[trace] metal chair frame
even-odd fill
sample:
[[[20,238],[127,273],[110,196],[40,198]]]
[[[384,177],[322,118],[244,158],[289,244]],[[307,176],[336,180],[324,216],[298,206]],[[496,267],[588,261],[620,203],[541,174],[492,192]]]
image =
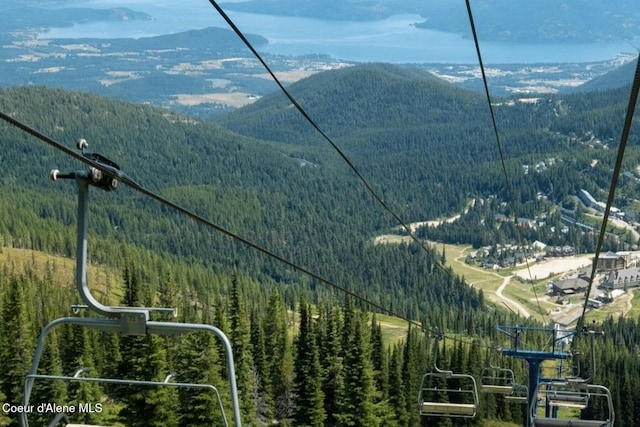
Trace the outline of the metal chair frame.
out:
[[[208,390],[214,393],[216,397],[223,421],[224,426],[228,427],[228,421],[226,417],[221,397],[219,391],[215,386],[208,384],[192,383],[170,382],[171,378],[175,377],[176,373],[167,375],[163,381],[152,381],[130,380],[116,379],[93,377],[81,377],[80,375],[88,370],[84,368],[79,370],[72,376],[42,375],[28,375],[26,379],[31,380],[45,379],[46,380],[60,380],[69,382],[73,381],[80,382],[92,382],[127,385],[148,386],[163,386],[179,388],[187,388]],[[68,422],[67,414],[59,413],[49,425],[49,427],[53,427],[64,418]]]
[[[422,379],[418,400],[420,415],[425,416],[451,417],[470,418],[475,417],[479,404],[478,394],[476,380],[472,375],[464,374],[456,374],[451,371],[439,369],[437,365],[438,343],[434,343],[434,358],[433,371],[425,374]],[[457,396],[460,401],[472,401],[472,403],[448,402],[437,401],[436,399],[429,399],[432,394],[445,394],[449,397]],[[465,389],[461,388],[454,388],[449,385],[452,381],[458,381],[461,380],[467,383],[469,387]],[[444,380],[446,385],[442,388],[432,385],[433,380]],[[438,341],[444,338],[443,334],[437,337]]]
[[[506,368],[502,368],[491,363],[492,352],[489,352],[488,361],[489,366],[482,369],[480,380],[480,388],[484,393],[510,395],[514,392],[515,382],[515,376],[513,370]]]

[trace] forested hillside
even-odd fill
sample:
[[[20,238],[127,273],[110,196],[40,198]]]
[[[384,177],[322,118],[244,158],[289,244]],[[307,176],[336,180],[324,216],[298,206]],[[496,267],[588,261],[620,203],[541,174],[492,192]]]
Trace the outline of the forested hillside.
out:
[[[573,206],[575,196],[581,187],[604,199],[612,176],[615,147],[619,139],[630,87],[590,93],[530,98],[494,99],[494,111],[501,144],[499,148],[491,126],[487,103],[482,94],[457,88],[426,73],[407,70],[384,64],[374,64],[322,73],[292,85],[289,91],[314,121],[373,183],[388,204],[409,221],[432,219],[463,211],[469,200],[495,198],[495,204],[476,204],[485,211],[482,220],[472,219],[473,226],[458,221],[426,237],[452,243],[471,243],[476,246],[517,239],[513,228],[496,232],[485,226],[485,220],[499,214],[515,215],[531,219],[546,218],[547,230],[528,230],[527,241],[547,241],[551,244],[571,244],[583,252],[593,251],[594,242],[582,233],[570,235],[555,234],[548,230],[561,228],[559,205]],[[280,142],[279,146],[290,151],[308,152],[309,147],[324,147],[328,146],[280,92],[216,120],[223,126],[245,135]],[[638,213],[637,191],[632,181],[626,180],[615,201],[615,206]],[[631,133],[625,157],[625,170],[634,173],[638,163],[638,134]],[[508,183],[500,163],[500,151],[504,157]],[[607,248],[616,249],[620,242],[608,241]],[[500,205],[507,200],[509,207]]]
[[[382,339],[382,330],[373,308],[209,228],[204,227],[123,186],[110,193],[92,189],[89,253],[92,263],[106,268],[108,278],[95,284],[103,301],[113,304],[179,307],[179,320],[213,323],[229,334],[234,346],[244,425],[266,425],[275,420],[283,425],[394,426],[436,425],[434,419],[420,419],[415,403],[421,375],[431,368],[434,330],[461,337],[441,344],[440,366],[478,375],[500,324],[526,323],[500,308],[486,307],[483,295],[442,264],[444,253],[411,245],[374,245],[374,237],[397,226],[338,155],[305,123],[279,93],[213,123],[182,116],[157,108],[112,101],[96,96],[32,86],[0,91],[0,110],[71,147],[79,136],[88,140],[91,149],[117,162],[129,177],[168,199],[378,305],[424,325],[399,339]],[[597,195],[609,183],[614,148],[625,106],[626,90],[543,98],[527,103],[503,99],[494,101],[515,199],[508,197],[484,99],[475,93],[457,89],[426,74],[375,64],[320,74],[292,86],[291,92],[352,160],[378,193],[407,223],[459,213],[473,200],[494,197],[485,209],[510,210],[533,216],[561,205],[581,187]],[[0,174],[0,235],[5,252],[0,253],[0,309],[3,321],[0,332],[1,400],[17,403],[38,330],[50,320],[70,313],[70,305],[79,301],[67,281],[59,279],[56,263],[12,262],[12,249],[32,249],[71,258],[75,251],[76,191],[71,181],[50,182],[48,170],[74,171],[85,167],[4,122],[0,127],[2,170]],[[46,351],[46,370],[68,374],[83,366],[100,375],[161,380],[174,370],[184,382],[204,377],[226,393],[222,351],[213,341],[201,336],[134,338],[70,329],[58,332]],[[188,426],[219,424],[220,415],[205,395],[185,395],[166,389],[151,394],[109,386],[38,388],[38,401],[103,402],[106,411],[78,421],[138,425]],[[481,218],[440,236],[442,242],[477,234],[490,241],[515,239],[515,230],[490,226]],[[482,425],[486,416],[522,424],[524,408],[487,396],[475,424]],[[552,157],[557,167],[525,174],[522,166]],[[625,161],[627,169],[636,170],[638,137],[634,136]],[[616,201],[631,206],[637,190],[630,184]],[[607,329],[621,328],[633,337],[632,319],[607,323]],[[631,355],[638,348],[634,337],[619,342]],[[592,237],[576,233],[560,238],[582,240],[585,251]],[[15,416],[0,413],[0,424],[17,425]],[[618,404],[626,420],[633,416],[633,406]],[[524,367],[505,359],[520,376],[524,378]],[[606,337],[602,350],[619,338],[613,333]],[[142,371],[133,370],[131,361],[141,361]],[[638,370],[627,373],[634,382]],[[222,402],[228,408],[228,392]]]
[[[136,181],[218,224],[347,288],[359,291],[385,304],[394,301],[396,309],[413,318],[420,318],[431,304],[436,311],[440,300],[450,304],[470,297],[469,308],[481,309],[483,299],[457,279],[436,268],[429,278],[423,273],[432,271],[434,255],[408,248],[374,247],[370,239],[376,231],[387,229],[393,225],[338,160],[327,155],[321,164],[302,167],[300,157],[274,146],[234,135],[211,124],[173,116],[164,111],[58,91],[31,88],[7,91],[2,107],[39,129],[50,129],[54,138],[71,143],[82,134],[98,152],[116,161]],[[277,263],[221,235],[204,229],[124,189],[111,194],[96,194],[92,230],[98,235],[215,267],[227,268],[238,263],[242,269],[267,281],[290,282],[308,281]],[[46,172],[55,166],[61,170],[73,167],[49,148],[14,129],[7,128],[5,135],[10,143],[3,155],[9,164],[5,171],[2,202],[14,207],[3,227],[11,239],[37,249],[68,248],[65,225],[72,224],[75,206],[70,185],[49,183]],[[101,262],[116,255],[99,253],[118,249],[100,248],[93,258]],[[41,226],[23,224],[21,218],[40,216]],[[37,105],[26,100],[35,95],[41,100]],[[379,266],[379,272],[371,273],[370,265]],[[29,172],[18,165],[28,161]],[[407,267],[401,259],[413,259]],[[47,188],[46,197],[39,189]]]

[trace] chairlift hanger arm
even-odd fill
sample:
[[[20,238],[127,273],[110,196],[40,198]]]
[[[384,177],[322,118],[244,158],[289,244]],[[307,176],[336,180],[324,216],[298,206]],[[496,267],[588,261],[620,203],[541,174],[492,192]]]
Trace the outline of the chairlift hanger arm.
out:
[[[82,158],[89,160],[92,166],[87,170],[63,174],[56,170],[51,171],[51,178],[55,181],[62,179],[74,179],[78,187],[77,234],[76,263],[76,287],[83,301],[87,307],[100,315],[121,320],[122,332],[134,335],[146,335],[146,325],[149,319],[150,308],[120,307],[107,306],[98,301],[91,293],[87,281],[88,250],[89,187],[93,186],[106,191],[112,191],[116,189],[118,180],[124,176],[116,163],[97,153],[87,153],[88,143],[83,139],[79,139],[76,147],[82,151]],[[172,309],[160,309],[164,311]]]
[[[537,332],[551,334],[551,342],[552,352],[559,354],[563,352],[556,352],[556,347],[558,343],[576,334],[576,330],[566,331],[561,331],[555,328],[526,327],[515,325],[517,326],[496,326],[496,329],[501,333],[511,338],[512,340],[512,349],[502,349],[501,352],[504,355],[508,355],[513,356],[513,353],[523,352],[524,353],[532,352],[529,350],[521,350],[522,332]],[[549,352],[541,352],[545,354]]]

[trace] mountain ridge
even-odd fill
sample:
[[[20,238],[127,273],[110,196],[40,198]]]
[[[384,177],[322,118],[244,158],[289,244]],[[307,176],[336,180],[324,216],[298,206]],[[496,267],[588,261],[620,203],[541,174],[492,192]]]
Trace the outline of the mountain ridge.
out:
[[[424,71],[403,68],[399,66],[379,63],[362,65],[316,74],[292,84],[287,90],[318,125],[337,137],[345,137],[355,129],[368,128],[422,127],[428,124],[436,124],[449,119],[458,120],[461,109],[459,104],[464,104],[464,108],[477,108],[485,102],[482,94],[457,87]],[[254,137],[265,137],[269,139],[292,142],[311,136],[316,132],[310,126],[306,126],[300,114],[294,110],[282,93],[276,92],[261,98],[254,103],[219,118],[215,121],[232,130]],[[301,134],[296,134],[291,138],[275,129],[280,120],[295,124],[291,127],[301,130]],[[247,117],[259,116],[260,120],[255,128],[246,128]],[[370,113],[359,114],[362,110]],[[383,107],[376,107],[377,102]],[[430,112],[425,116],[424,111]]]

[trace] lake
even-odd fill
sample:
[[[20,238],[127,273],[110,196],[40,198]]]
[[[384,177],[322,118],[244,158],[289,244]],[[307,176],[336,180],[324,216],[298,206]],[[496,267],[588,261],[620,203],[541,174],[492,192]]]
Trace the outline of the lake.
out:
[[[424,21],[421,16],[408,14],[396,15],[384,20],[370,22],[332,21],[241,13],[229,11],[227,13],[239,29],[246,34],[259,34],[269,41],[268,46],[259,48],[261,53],[289,55],[322,54],[349,61],[403,63],[444,63],[473,64],[478,62],[473,41],[458,34],[414,28],[413,24]],[[126,2],[110,0],[91,0],[83,3],[72,2],[69,6],[98,8],[125,7],[152,15],[153,21],[100,22],[87,24],[79,24],[69,28],[56,28],[41,34],[40,38],[140,38],[209,27],[229,28],[207,0],[168,1],[134,0]],[[612,59],[623,53],[635,52],[634,48],[626,42],[532,44],[501,42],[484,42],[480,42],[484,63],[489,64],[515,64],[592,62]]]

